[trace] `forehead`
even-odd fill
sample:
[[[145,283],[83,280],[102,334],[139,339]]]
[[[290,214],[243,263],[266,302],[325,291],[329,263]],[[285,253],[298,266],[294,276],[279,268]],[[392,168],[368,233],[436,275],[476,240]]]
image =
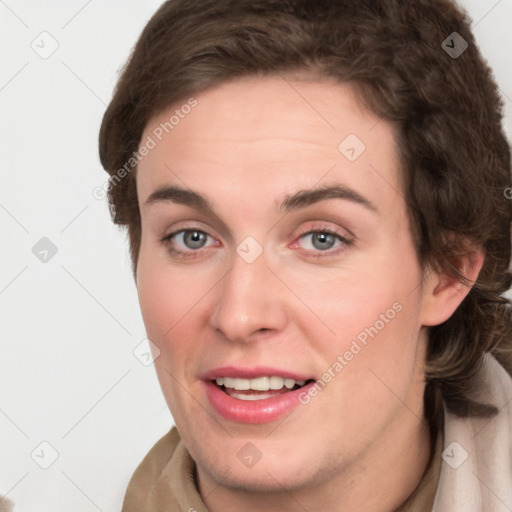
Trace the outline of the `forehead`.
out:
[[[398,160],[395,141],[395,127],[366,110],[357,99],[353,86],[326,80],[319,81],[272,76],[243,79],[219,85],[194,96],[195,106],[189,109],[185,100],[169,107],[150,120],[143,134],[142,142],[153,139],[156,145],[139,164],[137,176],[140,203],[158,186],[173,183],[197,189],[212,197],[227,187],[232,194],[258,196],[260,201],[266,197],[275,201],[294,188],[310,187],[322,180],[337,181],[356,189],[361,189],[384,200],[394,200],[399,189]]]

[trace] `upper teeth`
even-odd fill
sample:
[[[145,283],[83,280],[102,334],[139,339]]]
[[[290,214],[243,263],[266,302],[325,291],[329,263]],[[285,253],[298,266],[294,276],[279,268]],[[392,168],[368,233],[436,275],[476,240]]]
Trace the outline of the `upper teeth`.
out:
[[[276,376],[272,376],[270,377],[262,377],[251,379],[220,377],[216,378],[216,383],[220,386],[224,385],[226,387],[238,390],[248,390],[250,389],[259,391],[276,390],[282,389],[284,385],[287,389],[292,389],[296,384],[300,386],[304,385],[306,381],[296,381],[293,379]]]

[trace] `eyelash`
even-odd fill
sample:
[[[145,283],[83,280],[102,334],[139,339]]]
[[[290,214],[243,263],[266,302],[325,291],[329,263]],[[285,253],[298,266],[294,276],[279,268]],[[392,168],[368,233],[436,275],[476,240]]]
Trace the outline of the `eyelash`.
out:
[[[327,258],[336,256],[352,245],[353,241],[345,237],[338,232],[329,228],[320,228],[316,229],[303,230],[297,237],[297,241],[307,235],[316,234],[327,234],[336,237],[343,244],[335,250],[328,249],[324,251],[318,250],[314,250],[307,256],[315,258]],[[204,234],[209,237],[212,238],[208,233],[200,229],[192,228],[185,228],[173,232],[161,239],[161,241],[166,247],[169,252],[174,256],[182,258],[195,258],[201,250],[202,248],[196,250],[182,251],[175,249],[172,245],[172,238],[182,233],[197,232]]]

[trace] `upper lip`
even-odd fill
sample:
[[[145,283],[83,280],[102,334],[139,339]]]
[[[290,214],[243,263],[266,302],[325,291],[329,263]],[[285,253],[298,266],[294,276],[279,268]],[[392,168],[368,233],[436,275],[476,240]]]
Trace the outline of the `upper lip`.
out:
[[[250,379],[267,376],[276,376],[293,379],[299,381],[314,379],[311,375],[302,374],[297,372],[280,368],[264,366],[255,366],[251,367],[233,366],[232,365],[215,368],[207,371],[200,376],[201,379],[209,381],[214,380],[219,377],[226,377]]]

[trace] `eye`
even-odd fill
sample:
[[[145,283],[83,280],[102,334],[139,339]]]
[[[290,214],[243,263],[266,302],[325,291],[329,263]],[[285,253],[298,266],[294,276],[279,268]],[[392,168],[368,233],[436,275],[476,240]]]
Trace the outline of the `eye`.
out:
[[[307,245],[311,246],[305,248],[309,249],[316,249],[322,251],[328,250],[335,246],[336,242],[341,240],[337,240],[338,237],[328,232],[314,231],[302,236],[301,239],[309,238],[309,242]]]
[[[301,248],[311,252],[313,257],[330,256],[335,255],[344,250],[353,243],[349,239],[337,232],[329,229],[322,228],[317,230],[310,230],[301,234],[295,244]],[[320,253],[327,253],[325,254],[318,254]]]
[[[196,229],[183,229],[168,235],[161,240],[168,246],[168,250],[173,254],[188,256],[207,246],[208,239],[214,240],[212,237],[203,231]]]

